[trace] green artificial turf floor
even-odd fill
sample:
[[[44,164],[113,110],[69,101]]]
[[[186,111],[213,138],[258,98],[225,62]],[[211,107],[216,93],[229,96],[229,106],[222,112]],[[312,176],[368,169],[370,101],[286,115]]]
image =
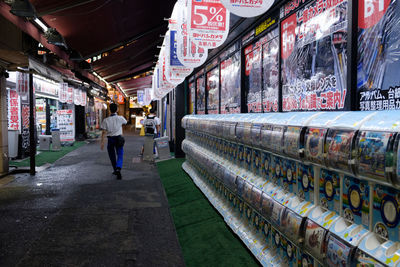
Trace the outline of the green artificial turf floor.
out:
[[[157,167],[165,190],[183,254],[186,266],[259,266],[258,262],[251,254],[244,245],[229,228],[219,214],[212,206],[207,199],[192,181],[190,177],[185,173],[181,167],[185,159],[174,159],[157,163]]]
[[[74,142],[73,146],[62,146],[61,150],[59,151],[40,151],[40,152],[36,157],[36,166],[39,167],[47,163],[51,164],[65,155],[74,150],[86,144],[86,142],[82,141],[78,142]],[[19,161],[10,161],[9,165],[11,166],[24,167],[29,167],[30,165],[30,158],[28,157],[23,160]]]

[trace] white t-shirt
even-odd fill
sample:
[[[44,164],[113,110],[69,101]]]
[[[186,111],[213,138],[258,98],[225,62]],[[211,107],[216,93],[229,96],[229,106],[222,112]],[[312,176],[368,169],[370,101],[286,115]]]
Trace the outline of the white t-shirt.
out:
[[[123,124],[127,124],[127,122],[124,117],[117,115],[111,115],[111,116],[104,119],[101,125],[101,127],[102,129],[107,131],[107,136],[115,136],[122,135],[122,126]]]
[[[154,129],[154,134],[155,134],[159,133],[157,131],[157,127],[155,127],[161,125],[161,120],[156,116],[155,116],[152,118],[150,117],[152,116],[148,116],[151,118],[146,118],[144,122],[143,121],[143,125],[146,125],[146,120],[148,119],[153,119],[154,121],[155,126]]]

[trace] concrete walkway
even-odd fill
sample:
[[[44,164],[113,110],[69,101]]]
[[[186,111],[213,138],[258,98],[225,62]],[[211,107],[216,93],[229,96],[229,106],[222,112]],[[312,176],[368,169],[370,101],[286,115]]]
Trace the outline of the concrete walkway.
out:
[[[18,176],[13,182],[0,187],[0,266],[184,266],[182,255],[168,207],[167,200],[156,169],[155,165],[138,161],[138,157],[143,141],[142,137],[126,136],[124,166],[122,172],[123,180],[116,180],[112,174],[112,169],[106,150],[101,151],[98,143],[91,143],[72,152],[56,162],[52,167],[39,173],[34,177],[27,175]]]

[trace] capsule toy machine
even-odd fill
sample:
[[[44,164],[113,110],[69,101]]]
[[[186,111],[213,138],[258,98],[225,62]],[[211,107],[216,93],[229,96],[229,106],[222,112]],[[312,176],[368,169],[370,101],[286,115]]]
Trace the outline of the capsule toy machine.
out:
[[[280,266],[288,266],[292,267],[297,266],[297,258],[298,252],[297,254],[298,247],[294,244],[283,234],[277,229],[273,227],[271,228],[272,242],[272,248],[276,253],[276,255],[280,258],[275,258],[272,262]]]
[[[268,184],[272,182],[271,176],[271,172],[273,171],[270,170],[271,166],[271,155],[269,152],[263,151],[261,153],[261,178],[262,184],[259,186],[262,188],[266,187]]]
[[[253,212],[252,223],[254,231],[257,236],[261,236],[262,234],[262,221],[263,223],[262,217],[260,213],[262,201],[262,191],[258,188],[255,185],[252,189],[251,204],[250,202],[252,209],[253,207]]]
[[[399,266],[400,262],[400,243],[389,240],[384,239],[376,233],[370,232],[361,242],[358,247],[354,260],[355,265],[360,266]]]
[[[246,144],[244,148],[244,176],[248,179],[249,179],[253,182],[253,184],[256,179],[254,174],[253,173],[253,150],[252,129],[254,122],[260,121],[262,116],[262,114],[250,114],[248,120],[245,124],[244,131],[244,139],[246,140]]]
[[[335,267],[337,266],[342,267],[350,266],[356,250],[356,247],[343,240],[339,238],[333,234],[329,233],[327,236],[326,247],[326,256],[324,262],[326,266]]]
[[[298,246],[301,246],[304,242],[303,229],[306,219],[306,218],[301,216],[288,208],[286,208],[282,216],[281,225],[281,230],[292,242]]]
[[[315,196],[314,192],[315,188],[315,174],[313,166],[306,164],[300,163],[299,162],[297,171],[298,181],[298,188],[297,193],[300,198],[312,203],[315,203]]]
[[[304,250],[311,254],[312,256],[320,262],[322,262],[323,259],[325,255],[326,250],[326,246],[325,239],[328,232],[326,229],[321,226],[310,219],[307,219],[305,223]]]
[[[341,212],[340,199],[341,201],[341,184],[342,176],[340,173],[321,168],[320,172],[319,181],[319,204],[324,210],[328,210],[333,211],[338,214],[342,213]]]

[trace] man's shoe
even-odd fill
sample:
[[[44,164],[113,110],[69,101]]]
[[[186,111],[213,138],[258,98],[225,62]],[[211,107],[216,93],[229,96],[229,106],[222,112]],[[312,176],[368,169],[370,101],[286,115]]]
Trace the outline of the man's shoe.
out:
[[[117,170],[113,170],[115,171],[111,174],[116,175],[117,175]]]
[[[120,170],[118,170],[116,171],[117,179],[117,180],[121,180],[122,178],[122,176]]]

